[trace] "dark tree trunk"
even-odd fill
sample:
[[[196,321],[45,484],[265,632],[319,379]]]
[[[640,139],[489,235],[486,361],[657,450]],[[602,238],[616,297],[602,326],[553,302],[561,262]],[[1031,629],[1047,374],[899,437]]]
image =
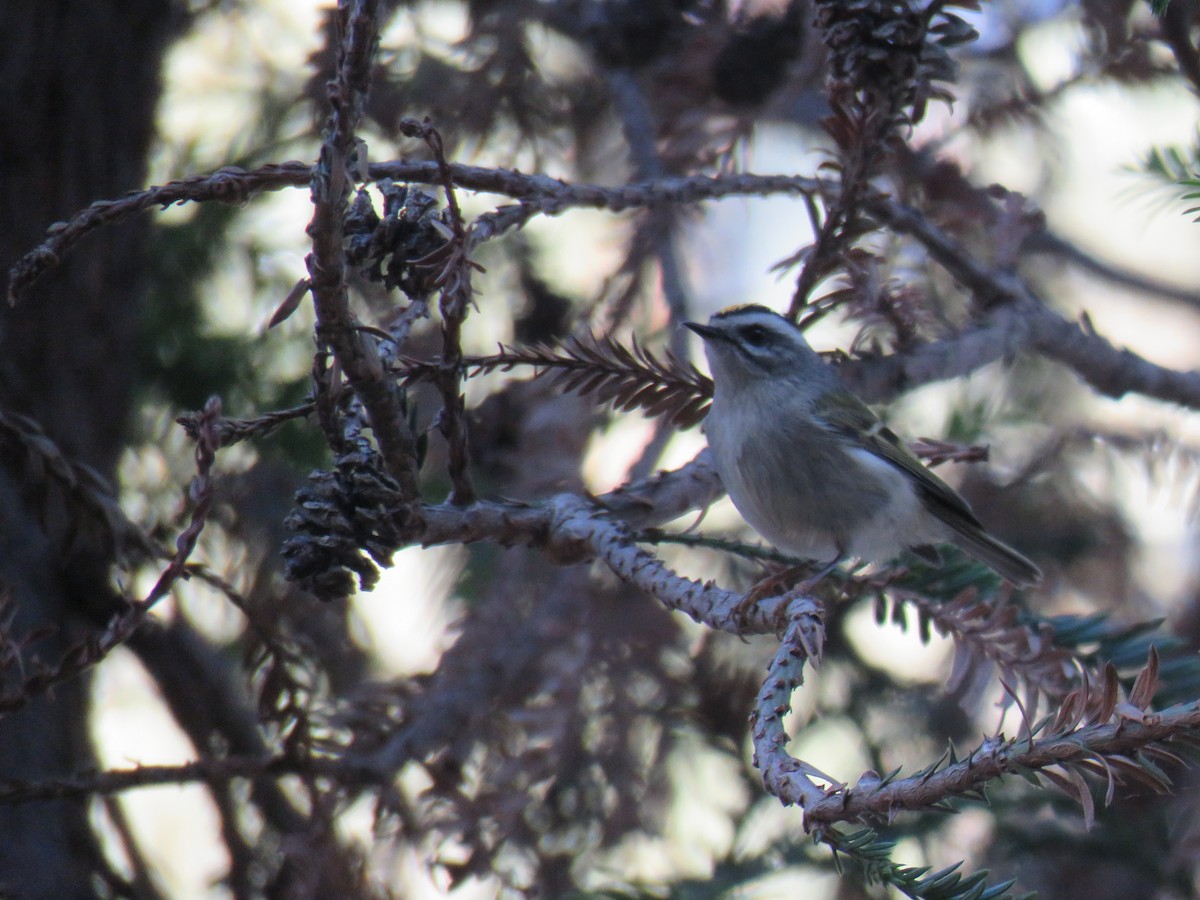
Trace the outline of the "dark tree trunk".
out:
[[[46,227],[92,202],[143,186],[165,51],[184,23],[184,4],[164,0],[45,0],[37,3],[0,3],[0,266],[5,272],[21,255],[37,245]],[[32,416],[72,461],[86,464],[112,480],[131,406],[133,344],[143,286],[142,246],[147,223],[144,219],[94,234],[15,308],[0,308],[0,412]],[[70,503],[31,472],[30,457],[6,434],[0,448],[0,586],[16,604],[16,633],[52,625],[58,631],[26,650],[26,657],[53,662],[89,627],[111,615],[116,605],[109,587],[109,551],[104,541],[85,532],[73,534]],[[72,800],[7,807],[0,817],[0,893],[44,897],[93,897],[98,848],[88,824],[88,801]],[[93,765],[88,738],[88,683],[77,678],[0,721],[0,772],[4,777],[34,780],[67,775]]]

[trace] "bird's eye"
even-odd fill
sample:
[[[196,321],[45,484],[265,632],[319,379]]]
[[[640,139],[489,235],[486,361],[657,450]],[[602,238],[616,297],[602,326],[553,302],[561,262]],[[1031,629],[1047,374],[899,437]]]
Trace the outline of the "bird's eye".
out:
[[[767,343],[768,333],[766,328],[760,325],[750,325],[743,328],[741,331],[742,336],[747,343],[753,346],[759,347],[763,346]]]

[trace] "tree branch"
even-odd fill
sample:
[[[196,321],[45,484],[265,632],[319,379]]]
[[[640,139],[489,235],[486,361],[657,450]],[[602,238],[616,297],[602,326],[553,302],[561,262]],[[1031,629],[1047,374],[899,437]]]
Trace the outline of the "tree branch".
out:
[[[396,388],[388,377],[373,339],[361,331],[349,306],[344,243],[344,220],[353,186],[350,168],[356,140],[355,133],[369,83],[370,66],[378,41],[378,0],[358,0],[351,13],[345,3],[338,9],[339,21],[344,22],[337,72],[327,87],[330,109],[320,161],[311,171],[311,191],[314,213],[307,231],[313,242],[307,261],[317,321],[316,336],[330,347],[364,408],[387,469],[396,480],[406,500],[418,496],[415,441],[396,401]]]
[[[1112,723],[1090,725],[1062,734],[1008,741],[998,737],[987,739],[966,758],[937,771],[929,771],[885,784],[865,782],[827,797],[805,808],[805,826],[878,817],[890,820],[901,810],[928,809],[950,798],[974,793],[994,779],[1023,770],[1042,770],[1052,766],[1070,764],[1097,757],[1134,757],[1138,752],[1185,734],[1194,735],[1200,727],[1200,703],[1193,702],[1175,706],[1139,721],[1124,718]],[[785,799],[798,802],[802,796],[798,793]]]

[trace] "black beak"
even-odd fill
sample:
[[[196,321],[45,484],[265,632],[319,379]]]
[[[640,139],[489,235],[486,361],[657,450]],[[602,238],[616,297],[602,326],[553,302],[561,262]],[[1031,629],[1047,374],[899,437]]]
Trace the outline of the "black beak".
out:
[[[720,339],[725,336],[720,330],[711,326],[692,322],[683,322],[684,326],[706,340],[713,339]]]

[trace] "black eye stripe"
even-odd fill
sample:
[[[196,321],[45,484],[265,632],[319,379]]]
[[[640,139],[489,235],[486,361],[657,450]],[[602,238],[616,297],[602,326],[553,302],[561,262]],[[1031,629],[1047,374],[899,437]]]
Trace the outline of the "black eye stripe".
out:
[[[790,343],[790,338],[768,323],[750,322],[739,326],[736,330],[735,342],[746,356],[770,359],[780,354]]]

